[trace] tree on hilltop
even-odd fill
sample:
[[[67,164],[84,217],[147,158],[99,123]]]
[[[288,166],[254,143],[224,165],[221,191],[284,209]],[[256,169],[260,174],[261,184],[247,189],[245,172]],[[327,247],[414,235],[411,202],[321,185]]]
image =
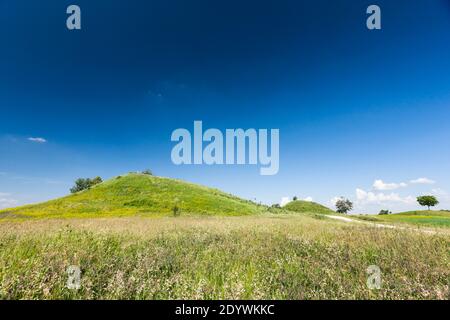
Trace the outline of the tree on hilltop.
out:
[[[431,209],[429,208],[435,206],[440,203],[439,202],[435,196],[428,195],[422,196],[417,197],[417,202],[422,206],[427,206],[429,211]]]

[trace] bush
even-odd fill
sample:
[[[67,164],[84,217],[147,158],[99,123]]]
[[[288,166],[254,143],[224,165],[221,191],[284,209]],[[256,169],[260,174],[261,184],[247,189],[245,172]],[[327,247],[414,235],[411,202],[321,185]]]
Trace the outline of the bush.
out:
[[[71,193],[76,193],[90,188],[95,185],[100,183],[103,182],[102,178],[98,176],[92,179],[88,178],[78,178],[75,182],[75,184],[70,190]]]
[[[379,215],[387,215],[393,213],[391,211],[387,210],[380,210]]]
[[[180,208],[176,205],[175,205],[172,210],[174,216],[176,217],[180,215]]]
[[[142,174],[151,175],[153,175],[152,171],[149,169],[145,169],[147,170],[142,171]]]

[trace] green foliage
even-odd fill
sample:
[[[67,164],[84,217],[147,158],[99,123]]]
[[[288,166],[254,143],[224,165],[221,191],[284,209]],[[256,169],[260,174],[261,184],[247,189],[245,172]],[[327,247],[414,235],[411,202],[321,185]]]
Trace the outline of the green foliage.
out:
[[[320,204],[314,202],[298,200],[297,200],[290,202],[283,207],[283,209],[299,213],[314,213],[329,214],[334,212],[330,209]]]
[[[153,175],[152,171],[149,169],[145,169],[147,170],[142,171],[142,174],[151,175]]]
[[[75,181],[75,184],[70,190],[71,193],[76,193],[90,188],[93,186],[102,182],[102,178],[98,176],[92,179],[88,178],[80,178]]]
[[[353,204],[350,200],[342,198],[340,198],[336,203],[335,205],[338,213],[346,214],[353,209]]]
[[[422,206],[427,206],[429,211],[431,209],[429,208],[435,206],[440,203],[439,202],[435,196],[428,195],[422,196],[417,197],[417,202]]]
[[[379,215],[387,215],[393,213],[391,211],[387,210],[380,210]]]

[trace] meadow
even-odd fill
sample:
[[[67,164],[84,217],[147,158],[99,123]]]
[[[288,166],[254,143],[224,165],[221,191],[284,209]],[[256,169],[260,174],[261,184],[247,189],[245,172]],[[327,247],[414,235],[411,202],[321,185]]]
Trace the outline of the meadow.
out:
[[[418,227],[446,228],[450,228],[450,211],[438,210],[423,210],[421,211],[411,211],[398,213],[394,214],[384,215],[373,215],[369,216],[365,215],[355,216],[357,218],[368,221],[377,222],[385,222],[393,224],[399,224],[410,225]]]
[[[446,233],[427,234],[413,231],[374,228],[366,225],[334,221],[322,215],[262,214],[254,216],[227,217],[213,216],[85,218],[81,219],[32,219],[0,222],[0,299],[450,299],[450,236]],[[381,289],[369,289],[367,285],[367,267],[376,264],[381,270]],[[81,268],[81,285],[79,290],[67,288],[67,269],[71,264]]]
[[[7,209],[0,211],[0,299],[450,299],[450,228],[418,229],[415,224],[408,224],[409,228],[380,228],[370,222],[394,220],[393,216],[354,217],[372,221],[338,221],[335,212],[319,204],[297,200],[282,208],[260,205],[217,190],[178,180],[139,174],[129,174],[111,179],[86,190],[43,203]],[[368,277],[367,268],[374,265],[381,269],[381,287],[370,289],[367,284]],[[70,266],[76,266],[81,271],[79,289],[70,286]],[[439,217],[447,218],[445,212]]]

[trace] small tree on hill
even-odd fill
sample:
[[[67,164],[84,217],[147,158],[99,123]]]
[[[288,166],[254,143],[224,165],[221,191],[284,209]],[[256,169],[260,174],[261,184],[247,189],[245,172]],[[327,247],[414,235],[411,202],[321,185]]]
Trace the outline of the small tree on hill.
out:
[[[298,199],[297,195],[296,197],[295,195],[293,198],[293,201],[297,201]]]
[[[391,211],[387,210],[380,210],[379,215],[387,215],[393,213]]]
[[[350,200],[342,198],[340,198],[336,203],[335,205],[338,213],[341,213],[346,214],[353,209],[353,204]]]
[[[102,178],[98,176],[90,180],[90,186],[94,186],[95,185],[103,182]],[[88,178],[87,180],[89,180]]]
[[[152,171],[149,169],[144,169],[146,170],[142,171],[142,174],[151,175],[153,175]]]
[[[70,189],[70,192],[73,193],[79,192],[90,188],[95,185],[100,183],[103,182],[102,178],[98,176],[92,179],[88,178],[79,178],[75,181],[75,185]]]
[[[417,197],[417,202],[422,206],[427,206],[429,211],[431,209],[429,208],[435,206],[440,203],[439,202],[435,196],[428,195],[422,196]]]

